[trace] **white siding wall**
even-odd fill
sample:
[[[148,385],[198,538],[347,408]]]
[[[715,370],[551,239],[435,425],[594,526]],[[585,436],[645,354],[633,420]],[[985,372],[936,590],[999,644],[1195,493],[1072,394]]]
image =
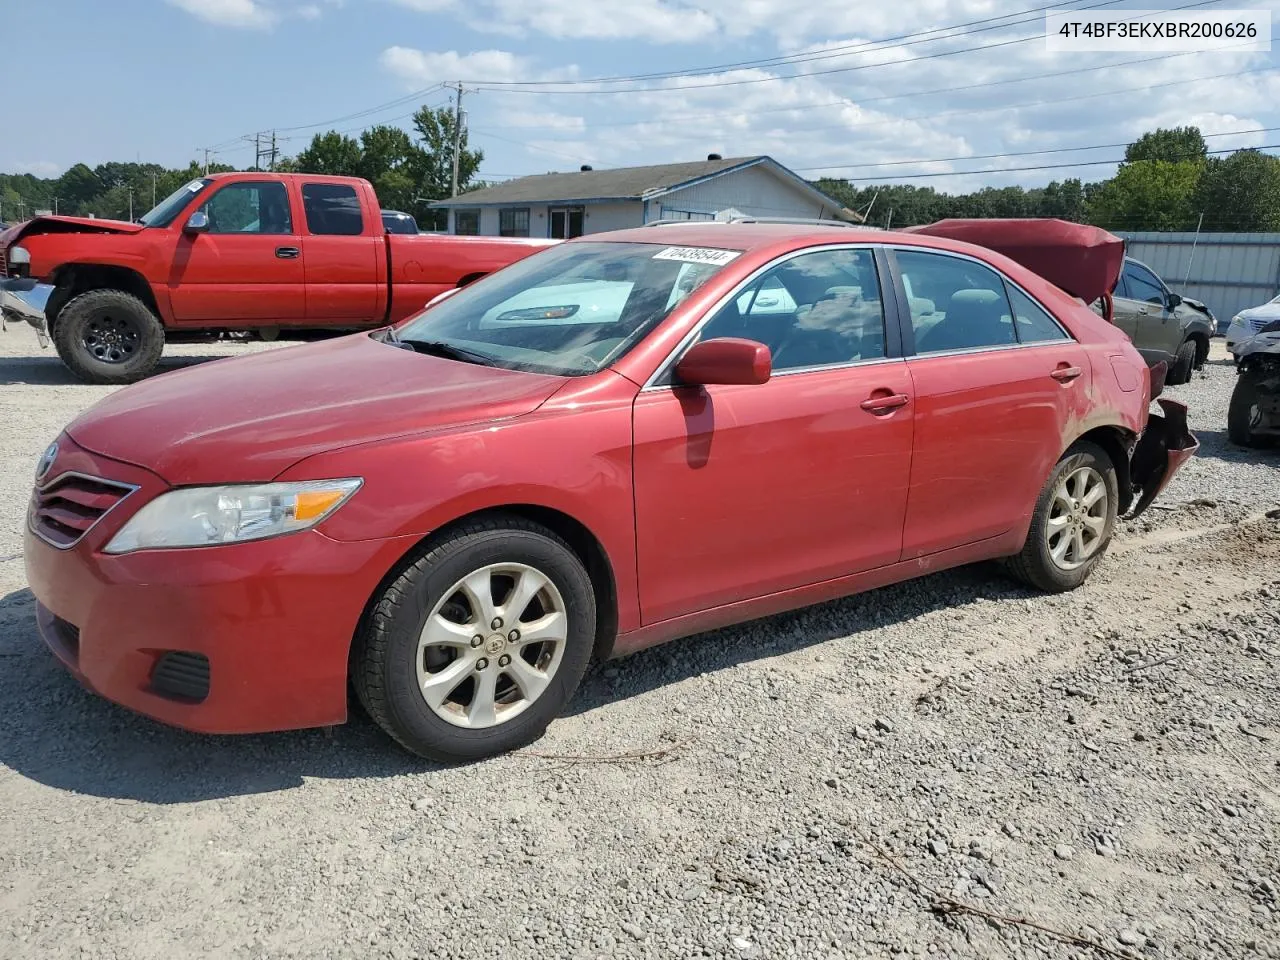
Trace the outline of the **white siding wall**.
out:
[[[584,233],[596,233],[639,226],[643,223],[643,205],[637,202],[583,204],[586,214],[584,225]],[[549,231],[549,207],[544,204],[530,204],[530,236],[540,238],[547,238]],[[480,235],[496,237],[499,233],[499,207],[480,208]],[[451,211],[449,231],[454,232],[453,216]]]
[[[833,205],[822,205],[797,188],[758,165],[738,172],[715,178],[704,183],[678,190],[651,203],[650,217],[655,220],[658,216],[680,216],[675,210],[692,211],[712,214],[732,207],[745,215],[802,218],[832,217]],[[662,214],[654,209],[659,202],[663,206]]]

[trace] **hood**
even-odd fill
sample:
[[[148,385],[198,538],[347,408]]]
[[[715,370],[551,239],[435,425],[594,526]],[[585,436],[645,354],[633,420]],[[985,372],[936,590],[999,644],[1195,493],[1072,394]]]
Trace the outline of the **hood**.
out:
[[[417,354],[358,334],[326,342],[271,350],[245,357],[215,361],[158,376],[111,394],[71,423],[66,431],[76,443],[93,452],[150,469],[173,485],[267,481],[305,457],[358,443],[517,416],[533,411],[566,382],[563,378],[494,368]]]
[[[1242,310],[1238,312],[1237,316],[1248,319],[1257,318],[1276,319],[1280,319],[1280,304],[1274,303],[1267,303],[1262,305]]]
[[[7,247],[22,237],[35,234],[74,233],[135,234],[147,228],[143,225],[126,221],[66,216],[39,216],[11,227],[0,234],[0,247]]]
[[[908,227],[904,231],[972,243],[995,251],[1011,259],[1089,305],[1115,289],[1123,266],[1125,246],[1124,240],[1100,228],[1049,218],[1025,219],[945,219],[932,224]]]

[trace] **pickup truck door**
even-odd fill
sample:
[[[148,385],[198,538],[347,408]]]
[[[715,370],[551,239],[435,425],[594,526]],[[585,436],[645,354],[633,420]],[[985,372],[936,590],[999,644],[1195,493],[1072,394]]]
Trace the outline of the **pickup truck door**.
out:
[[[364,209],[356,188],[353,184],[302,181],[301,189],[306,228],[303,245],[307,321],[319,324],[348,323],[380,324],[383,314],[384,267],[387,240],[380,216],[374,218]]]
[[[232,326],[237,319],[259,323],[300,323],[305,317],[304,274],[300,259],[301,237],[296,230],[286,187],[280,181],[235,181],[218,187],[198,209],[208,217],[208,231],[200,233],[179,232],[166,281],[174,320],[183,324]]]

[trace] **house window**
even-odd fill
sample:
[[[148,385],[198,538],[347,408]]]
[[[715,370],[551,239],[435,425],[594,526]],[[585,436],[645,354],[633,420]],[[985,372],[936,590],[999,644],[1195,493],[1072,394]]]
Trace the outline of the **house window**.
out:
[[[480,235],[480,211],[476,209],[469,210],[456,210],[454,214],[454,232],[458,235]]]
[[[530,210],[526,208],[508,208],[500,210],[499,235],[506,237],[530,237]]]
[[[549,213],[550,220],[549,229],[549,236],[553,239],[569,239],[582,236],[584,232],[584,207],[572,207],[570,208],[552,208]]]

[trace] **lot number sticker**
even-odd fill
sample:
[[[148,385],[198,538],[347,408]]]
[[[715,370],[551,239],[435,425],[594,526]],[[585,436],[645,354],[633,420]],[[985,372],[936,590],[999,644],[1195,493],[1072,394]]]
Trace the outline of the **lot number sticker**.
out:
[[[653,259],[674,261],[722,266],[727,264],[741,255],[741,251],[724,250],[712,248],[668,247],[654,255]]]

